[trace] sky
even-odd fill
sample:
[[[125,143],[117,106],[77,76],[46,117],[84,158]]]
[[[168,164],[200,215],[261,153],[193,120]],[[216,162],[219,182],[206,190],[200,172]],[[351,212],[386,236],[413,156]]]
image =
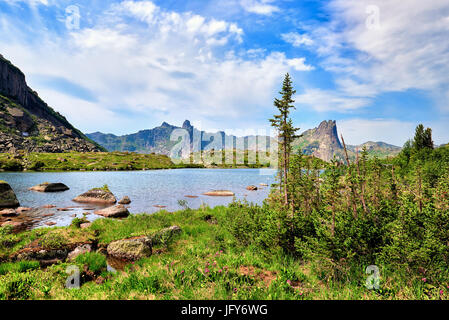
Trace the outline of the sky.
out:
[[[262,0],[115,0],[0,0],[0,53],[24,72],[29,86],[38,92],[41,98],[86,134],[97,131],[121,135],[152,128],[164,122],[180,126],[187,118],[199,129],[210,131],[254,130],[258,132],[269,128],[268,120],[276,112],[273,101],[279,94],[284,76],[288,71],[294,81],[296,108],[291,115],[296,126],[304,130],[316,127],[322,120],[337,120],[338,130],[348,144],[358,144],[368,141],[383,141],[400,146],[414,135],[414,129],[420,122],[433,129],[433,137],[436,144],[449,143],[449,2],[445,0],[332,0],[328,1]]]

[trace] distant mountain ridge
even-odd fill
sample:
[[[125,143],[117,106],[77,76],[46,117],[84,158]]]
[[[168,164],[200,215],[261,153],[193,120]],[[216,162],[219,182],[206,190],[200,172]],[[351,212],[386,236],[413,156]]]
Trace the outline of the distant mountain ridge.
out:
[[[229,135],[222,131],[214,133],[208,133],[204,131],[199,131],[191,125],[190,121],[186,120],[181,127],[174,126],[164,122],[161,126],[127,135],[119,136],[97,132],[86,135],[109,151],[125,151],[143,153],[153,153],[169,155],[171,150],[178,142],[170,141],[171,134],[176,129],[185,129],[189,134],[191,146],[195,136],[201,141],[201,146],[192,146],[192,150],[196,152],[200,150],[214,150],[229,149],[230,145],[218,147],[222,144],[214,143],[215,139],[210,137],[216,137],[223,141],[233,141],[232,147],[236,149],[243,146],[246,149],[251,150],[262,149],[257,144],[257,140],[262,141],[264,138],[268,148],[271,143],[276,143],[273,138],[266,136],[237,137]],[[338,136],[336,121],[329,120],[321,122],[317,128],[311,129],[304,132],[301,138],[296,139],[293,145],[295,150],[299,150],[306,155],[312,155],[325,161],[330,161],[334,156],[340,160],[344,160],[344,151],[343,146]],[[401,148],[382,142],[367,142],[359,146],[347,145],[349,156],[354,159],[357,148],[360,152],[365,144],[369,154],[384,157],[398,154]]]
[[[91,141],[80,131],[70,124],[67,119],[47,105],[38,95],[35,91],[28,87],[23,72],[0,54],[0,152],[12,152],[15,150],[25,150],[31,152],[43,152],[94,151],[102,151],[102,147]]]

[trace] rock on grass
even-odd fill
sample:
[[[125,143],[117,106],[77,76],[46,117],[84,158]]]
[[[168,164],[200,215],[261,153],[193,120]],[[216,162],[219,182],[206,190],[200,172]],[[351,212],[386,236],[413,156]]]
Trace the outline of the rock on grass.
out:
[[[134,261],[147,257],[151,256],[152,252],[152,248],[151,241],[148,241],[149,238],[143,237],[142,238],[132,239],[128,239],[115,241],[109,244],[107,248],[107,253],[113,257],[121,260]]]
[[[104,209],[98,210],[94,212],[95,214],[103,216],[109,218],[113,218],[126,217],[130,214],[127,208],[126,208],[122,205],[118,205],[110,207]]]

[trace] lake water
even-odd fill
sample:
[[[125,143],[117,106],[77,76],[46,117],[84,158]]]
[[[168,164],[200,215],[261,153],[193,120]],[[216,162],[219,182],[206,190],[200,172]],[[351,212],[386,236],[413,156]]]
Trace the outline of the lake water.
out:
[[[89,204],[83,205],[70,200],[94,187],[101,187],[106,183],[119,201],[124,196],[129,196],[132,202],[129,206],[129,210],[132,214],[139,213],[152,213],[162,209],[154,206],[165,206],[164,210],[172,211],[181,210],[177,200],[185,200],[190,208],[199,208],[203,203],[213,207],[219,205],[225,205],[231,203],[234,197],[209,197],[201,194],[213,190],[230,190],[234,192],[236,199],[245,199],[249,202],[261,204],[269,193],[269,187],[260,187],[261,182],[270,185],[275,182],[275,170],[245,169],[177,169],[175,170],[135,171],[119,172],[41,172],[0,173],[0,180],[6,180],[11,186],[16,194],[21,206],[35,208],[47,205],[54,205],[58,207],[53,209],[40,209],[37,214],[54,213],[54,216],[44,218],[35,225],[42,226],[47,222],[55,222],[57,226],[64,226],[69,225],[75,213],[82,218],[82,213],[88,211],[85,209],[99,208]],[[41,193],[28,190],[28,188],[44,182],[60,182],[66,184],[71,190],[58,193]],[[250,185],[255,185],[259,187],[259,191],[249,191],[245,188]],[[91,221],[100,217],[93,214],[93,210],[88,210],[91,214],[86,217]],[[77,207],[66,211],[57,211],[58,208]],[[184,196],[199,196],[193,199]]]

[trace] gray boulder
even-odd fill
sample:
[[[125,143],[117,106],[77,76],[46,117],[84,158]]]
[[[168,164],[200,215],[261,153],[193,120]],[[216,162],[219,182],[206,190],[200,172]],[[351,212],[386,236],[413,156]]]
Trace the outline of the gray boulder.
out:
[[[153,246],[160,245],[160,244],[165,245],[171,241],[175,236],[180,234],[182,231],[180,227],[178,226],[170,226],[172,227],[165,228],[155,233],[148,238],[151,242]]]
[[[141,238],[133,239],[129,239],[114,241],[108,245],[107,250],[108,255],[121,260],[134,261],[147,257],[151,256],[152,252],[152,246],[151,242],[146,236]]]
[[[8,183],[4,181],[0,181],[0,208],[16,208],[20,206],[19,202],[14,192]]]
[[[62,183],[45,183],[41,184],[31,187],[30,190],[40,192],[60,192],[64,191],[69,190],[69,187]]]
[[[124,197],[117,203],[121,204],[126,205],[131,203],[131,201],[129,197],[127,196]]]
[[[97,189],[92,189],[80,195],[73,199],[73,201],[83,203],[91,203],[111,205],[116,203],[117,201],[115,196],[109,191],[104,190],[104,189],[99,188]]]
[[[117,205],[115,206],[114,206],[99,210],[93,212],[96,214],[109,218],[115,218],[126,217],[130,214],[127,208],[126,208],[122,205]]]
[[[82,254],[87,253],[92,251],[92,246],[89,244],[85,244],[80,246],[79,246],[69,253],[67,257],[67,260],[70,261],[74,260],[77,257]]]

